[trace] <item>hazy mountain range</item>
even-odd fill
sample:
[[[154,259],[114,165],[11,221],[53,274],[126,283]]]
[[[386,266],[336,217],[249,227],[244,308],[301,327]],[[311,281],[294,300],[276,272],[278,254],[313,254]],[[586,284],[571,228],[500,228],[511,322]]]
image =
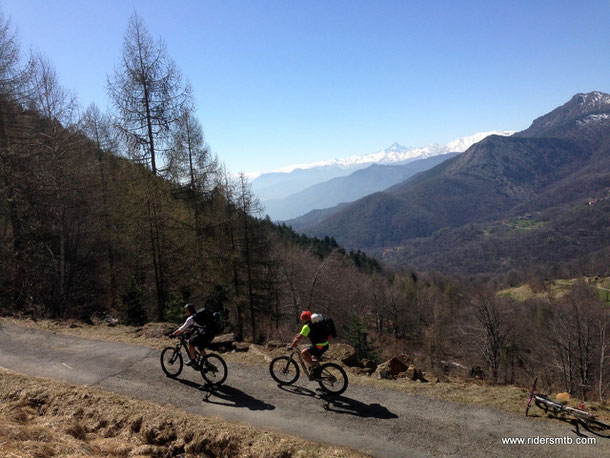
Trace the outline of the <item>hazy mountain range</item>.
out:
[[[385,189],[439,163],[457,153],[465,151],[468,147],[490,135],[509,135],[513,133],[509,131],[479,133],[471,136],[459,138],[444,145],[435,144],[417,148],[408,148],[395,143],[386,149],[367,155],[289,166],[271,173],[262,174],[252,182],[252,189],[261,200],[268,215],[275,220],[284,220],[304,214],[311,210],[331,207],[339,203],[352,201],[371,193]]]
[[[313,213],[289,222],[295,229],[319,236],[332,236],[349,248],[365,249],[403,264],[417,262],[421,267],[468,271],[500,270],[509,266],[520,256],[541,262],[559,257],[572,259],[610,247],[609,207],[610,173],[610,95],[599,92],[576,95],[564,105],[535,120],[527,130],[508,137],[492,135],[468,148],[465,152],[382,192],[371,194],[348,205]],[[509,223],[520,221],[515,227],[527,227],[528,231],[516,232]],[[534,248],[526,249],[528,239]]]

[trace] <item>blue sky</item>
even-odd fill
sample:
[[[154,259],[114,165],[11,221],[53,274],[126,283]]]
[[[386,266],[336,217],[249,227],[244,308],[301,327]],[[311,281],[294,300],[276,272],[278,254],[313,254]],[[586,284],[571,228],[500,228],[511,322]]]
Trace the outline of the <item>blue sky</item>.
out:
[[[577,93],[598,90],[610,93],[610,1],[552,1],[468,0],[454,1],[266,0],[250,1],[162,0],[86,0],[0,0],[0,7],[16,27],[22,48],[42,51],[53,62],[64,85],[76,92],[83,107],[95,101],[103,110],[107,105],[106,76],[112,73],[121,53],[123,37],[130,14],[136,10],[153,36],[162,36],[172,57],[193,86],[199,118],[211,148],[232,172],[268,171],[287,165],[375,152],[396,142],[406,146],[422,146],[490,130],[523,130],[531,121],[564,103]]]

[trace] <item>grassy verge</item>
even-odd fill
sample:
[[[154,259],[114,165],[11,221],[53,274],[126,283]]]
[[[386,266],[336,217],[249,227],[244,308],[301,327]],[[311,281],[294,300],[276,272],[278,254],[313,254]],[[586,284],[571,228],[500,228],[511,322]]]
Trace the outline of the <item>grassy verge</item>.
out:
[[[153,456],[158,457],[177,456],[252,457],[305,457],[310,456],[355,457],[364,456],[348,449],[312,443],[292,436],[265,431],[245,425],[185,413],[171,406],[138,401],[85,386],[75,386],[46,379],[26,376],[0,368],[0,456],[7,457],[89,456],[100,457]]]
[[[600,299],[605,300],[610,292],[610,277],[604,277],[600,278],[596,277],[580,277],[582,278],[564,279],[558,279],[545,282],[546,291],[534,292],[528,284],[524,284],[519,286],[505,289],[498,292],[498,296],[511,297],[519,301],[524,301],[535,298],[546,298],[551,297],[558,299],[565,295],[579,282],[584,281],[592,287],[597,289],[600,295]]]

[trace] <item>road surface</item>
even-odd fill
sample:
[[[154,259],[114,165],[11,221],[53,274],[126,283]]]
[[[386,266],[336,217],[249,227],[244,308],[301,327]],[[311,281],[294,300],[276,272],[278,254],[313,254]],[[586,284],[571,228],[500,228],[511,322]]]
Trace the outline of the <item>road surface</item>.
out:
[[[300,378],[294,386],[281,388],[271,379],[267,367],[228,363],[229,375],[224,385],[213,392],[202,387],[200,374],[186,366],[178,379],[167,378],[161,370],[159,361],[160,351],[146,347],[78,338],[30,328],[0,323],[0,366],[29,375],[46,377],[74,384],[84,384],[137,399],[170,404],[190,413],[206,416],[216,416],[266,429],[292,434],[312,441],[349,447],[377,457],[476,456],[610,456],[610,439],[600,438],[567,422],[525,417],[488,408],[461,405],[387,389],[352,384],[341,397],[329,397],[320,392],[316,383]],[[573,445],[502,445],[502,438],[571,438]],[[587,437],[596,438],[596,445],[577,445],[576,440]]]

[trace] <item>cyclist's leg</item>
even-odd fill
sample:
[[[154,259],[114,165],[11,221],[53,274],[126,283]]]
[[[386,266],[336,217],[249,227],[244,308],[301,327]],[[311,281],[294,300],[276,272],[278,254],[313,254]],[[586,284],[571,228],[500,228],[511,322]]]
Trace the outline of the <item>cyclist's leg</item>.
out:
[[[312,356],[316,351],[317,350],[315,346],[311,346],[301,351],[302,358],[309,364],[307,365],[311,366],[315,365],[315,362]]]
[[[199,352],[202,357],[206,355],[206,348],[212,341],[214,337],[207,333],[202,333],[197,335],[195,340],[191,343],[197,348]]]
[[[319,377],[321,374],[320,370],[321,368],[320,360],[323,354],[327,351],[329,346],[328,345],[320,347],[316,346],[314,356],[316,357],[315,364],[312,369],[312,373],[311,371],[313,377]]]
[[[192,361],[196,359],[196,348],[199,344],[200,337],[199,334],[195,333],[188,341],[188,345],[189,355]]]
[[[323,353],[328,349],[328,345],[319,347],[315,345],[313,345],[308,348],[302,352],[304,359],[308,362],[311,367],[317,367],[319,364],[319,360]]]

